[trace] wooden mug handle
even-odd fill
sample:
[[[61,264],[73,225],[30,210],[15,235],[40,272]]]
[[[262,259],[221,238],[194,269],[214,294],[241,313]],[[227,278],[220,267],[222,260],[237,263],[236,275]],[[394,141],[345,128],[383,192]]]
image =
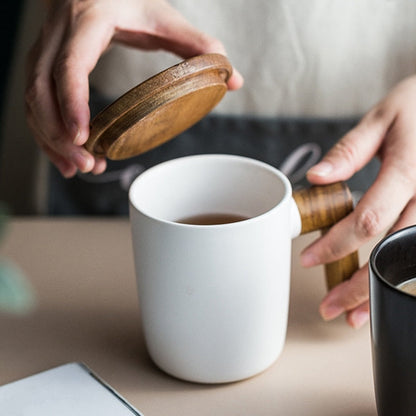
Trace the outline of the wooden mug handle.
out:
[[[304,189],[294,192],[293,196],[299,211],[301,218],[301,234],[319,230],[324,234],[333,225],[346,216],[353,210],[354,206],[351,193],[347,185],[343,182],[339,182],[334,184],[319,186],[314,186],[308,189]],[[328,290],[332,289],[336,285],[350,278],[359,267],[358,251],[356,251],[341,259],[325,265],[326,281]]]

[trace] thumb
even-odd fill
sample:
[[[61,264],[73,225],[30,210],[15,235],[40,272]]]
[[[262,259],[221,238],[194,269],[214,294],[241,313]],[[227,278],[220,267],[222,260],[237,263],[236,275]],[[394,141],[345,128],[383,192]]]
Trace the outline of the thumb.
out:
[[[161,13],[157,36],[164,39],[163,47],[168,50],[184,58],[188,58],[199,54],[210,53],[218,53],[223,55],[227,55],[225,48],[221,41],[197,29],[191,24],[178,12],[172,8],[170,13]],[[243,84],[243,76],[233,67],[233,72],[227,83],[230,90],[238,90]]]
[[[348,179],[367,164],[376,154],[382,143],[392,119],[376,109],[373,109],[351,130],[336,143],[328,152],[319,163],[309,169],[306,175],[309,182],[313,184],[326,184]]]
[[[163,49],[186,59],[200,54],[211,53],[218,53],[226,56],[226,51],[222,42],[206,33],[201,31],[194,26],[180,13],[168,3],[165,1],[158,1],[154,2],[148,2],[145,14],[142,10],[139,16],[128,15],[123,17],[124,24],[120,25],[115,36],[116,40],[134,47],[138,47],[144,49]],[[234,90],[240,88],[243,83],[243,79],[240,73],[234,69],[232,75],[228,81],[228,85],[229,89]],[[141,21],[141,25],[136,26],[138,21]],[[147,18],[143,20],[143,15]]]

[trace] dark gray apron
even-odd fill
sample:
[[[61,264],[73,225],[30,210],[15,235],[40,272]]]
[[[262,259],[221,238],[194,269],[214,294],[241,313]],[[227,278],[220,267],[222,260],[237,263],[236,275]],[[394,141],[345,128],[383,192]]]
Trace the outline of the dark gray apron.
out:
[[[161,162],[182,156],[209,153],[235,154],[260,160],[280,169],[288,176],[294,188],[306,185],[305,172],[314,164],[349,130],[357,123],[357,119],[336,120],[298,119],[245,118],[233,116],[215,116],[211,115],[174,139],[140,156],[123,161],[108,161],[108,169],[103,175],[79,174],[71,179],[64,179],[52,166],[49,178],[49,188],[48,209],[50,215],[128,215],[128,188],[135,177],[146,169]],[[358,173],[348,182],[356,197],[360,196],[374,180],[380,164],[375,159],[363,170]],[[102,108],[103,103],[92,101],[92,112],[95,107]]]

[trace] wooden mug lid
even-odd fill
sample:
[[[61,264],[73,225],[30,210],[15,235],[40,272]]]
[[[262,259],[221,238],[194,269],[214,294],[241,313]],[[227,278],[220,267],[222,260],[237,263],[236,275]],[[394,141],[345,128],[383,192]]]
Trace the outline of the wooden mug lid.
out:
[[[167,69],[143,82],[126,93],[102,111],[92,120],[90,128],[90,136],[85,145],[86,149],[94,155],[115,160],[125,159],[145,152],[169,140],[190,127],[200,120],[216,106],[227,91],[226,83],[232,74],[232,67],[225,56],[217,54],[207,54],[191,58]]]

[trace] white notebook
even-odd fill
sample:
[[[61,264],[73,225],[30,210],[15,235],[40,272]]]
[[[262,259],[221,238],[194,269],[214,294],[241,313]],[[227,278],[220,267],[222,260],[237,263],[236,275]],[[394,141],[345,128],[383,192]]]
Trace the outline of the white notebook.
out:
[[[92,371],[82,364],[78,363],[69,363],[20,380],[0,386],[0,415],[11,416],[47,416],[51,415],[68,416],[130,416],[134,415],[143,416],[140,412],[133,407],[108,385],[96,376]]]

